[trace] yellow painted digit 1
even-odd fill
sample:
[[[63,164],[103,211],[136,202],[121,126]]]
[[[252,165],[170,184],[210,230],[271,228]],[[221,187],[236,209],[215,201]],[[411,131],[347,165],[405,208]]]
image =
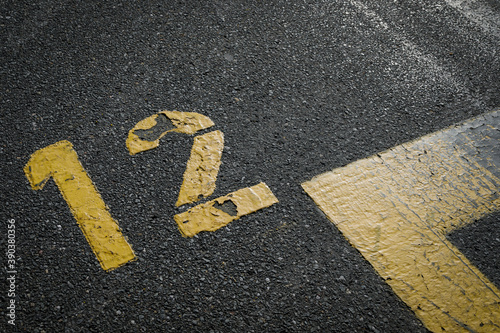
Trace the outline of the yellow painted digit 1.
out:
[[[134,253],[122,234],[117,223],[111,216],[105,204],[88,175],[83,168],[71,143],[64,140],[39,150],[32,154],[31,158],[23,169],[31,185],[34,190],[42,189],[51,176],[57,185],[84,235],[104,270],[111,270],[135,259]]]

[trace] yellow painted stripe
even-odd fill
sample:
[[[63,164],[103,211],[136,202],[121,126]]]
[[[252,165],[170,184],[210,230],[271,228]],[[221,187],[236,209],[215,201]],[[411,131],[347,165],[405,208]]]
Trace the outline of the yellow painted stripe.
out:
[[[260,183],[254,186],[242,189],[227,195],[194,207],[187,211],[173,216],[176,222],[182,235],[186,237],[191,237],[202,231],[215,231],[235,220],[241,217],[272,205],[278,202],[271,190],[264,183]]]
[[[146,118],[137,123],[129,132],[128,137],[126,141],[126,145],[131,155],[158,147],[160,139],[169,132],[175,132],[188,134],[192,135],[198,131],[208,128],[214,125],[211,119],[198,113],[174,111],[161,111],[159,113]],[[154,139],[150,141],[141,139],[137,134],[136,131],[145,130],[149,130],[158,125],[157,120],[160,115],[163,115],[167,117],[173,126],[173,128],[164,130]]]
[[[34,190],[42,189],[51,176],[60,190],[79,226],[104,270],[111,270],[135,259],[134,253],[122,234],[117,223],[111,216],[105,204],[88,175],[80,163],[71,143],[67,141],[61,141],[33,153],[29,161],[23,169],[31,185]]]
[[[463,125],[433,134],[316,177],[301,185],[328,217],[372,265],[402,300],[408,304],[428,329],[434,332],[500,332],[500,292],[457,248],[446,239],[446,233],[500,209],[500,181],[495,175],[499,170],[500,165],[493,165],[489,157],[480,156],[477,149],[484,141],[497,146],[493,150],[497,155],[500,147],[498,140],[492,142],[491,137],[498,137],[498,126],[486,125],[484,117],[480,117]],[[486,118],[499,119],[498,111]]]
[[[176,206],[180,206],[188,203],[192,203],[198,201],[203,197],[207,197],[211,195],[215,189],[217,176],[221,162],[221,157],[224,145],[224,137],[222,131],[214,131],[195,137],[194,142],[184,175],[182,184]]]

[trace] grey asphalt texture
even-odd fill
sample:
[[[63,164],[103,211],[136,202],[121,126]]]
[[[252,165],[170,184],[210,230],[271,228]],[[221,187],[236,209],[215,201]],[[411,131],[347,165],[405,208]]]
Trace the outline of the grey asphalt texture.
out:
[[[7,219],[15,218],[18,260],[16,326],[6,325],[6,293],[1,292],[0,331],[48,332],[427,332],[418,319],[305,194],[300,185],[314,176],[500,107],[500,7],[497,0],[463,1],[462,8],[453,1],[363,1],[283,1],[3,1],[0,10],[1,45],[0,136],[2,252],[6,249]],[[226,137],[214,198],[265,181],[280,203],[246,216],[213,233],[203,232],[193,238],[182,238],[172,217],[183,210],[174,207],[193,140],[192,136],[171,133],[163,138],[158,148],[131,157],[124,145],[128,132],[139,121],[163,109],[196,112],[209,116]],[[32,191],[22,169],[33,152],[63,139],[72,142],[81,162],[139,258],[111,272],[103,272],[58,189],[50,180],[42,191]],[[483,222],[449,236],[499,286],[498,248],[500,241],[497,215]]]

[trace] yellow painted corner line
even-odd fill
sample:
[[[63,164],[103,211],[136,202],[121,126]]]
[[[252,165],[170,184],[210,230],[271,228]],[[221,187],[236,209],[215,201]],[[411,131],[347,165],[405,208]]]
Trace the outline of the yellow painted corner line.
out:
[[[188,134],[192,135],[198,131],[208,128],[214,125],[211,119],[199,113],[174,111],[161,111],[159,113],[146,118],[138,122],[129,132],[126,144],[130,154],[134,155],[140,152],[158,147],[160,139],[169,132],[175,132]]]
[[[208,197],[214,192],[216,185],[216,181],[221,161],[221,157],[224,145],[224,137],[222,131],[214,131],[195,137],[191,152],[183,178],[183,183],[182,183],[176,206],[180,206],[186,204],[195,202],[199,200],[203,197]]]
[[[103,200],[89,177],[79,161],[77,154],[69,141],[60,141],[52,145],[48,146],[33,153],[24,168],[25,174],[34,190],[42,189],[51,176],[54,180],[77,222],[103,269],[107,271],[114,269],[136,258],[130,246],[123,236],[117,223],[111,216]]]
[[[265,183],[259,183],[257,185],[239,190],[211,201],[198,205],[185,212],[175,215],[174,218],[183,237],[192,237],[202,231],[215,231],[235,220],[241,217],[272,205],[279,201]]]
[[[500,181],[498,177],[500,165],[496,164],[500,147],[498,137],[500,113],[496,111],[465,123],[396,147],[366,159],[358,161],[318,176],[302,184],[303,188],[350,242],[364,256],[404,302],[409,305],[427,328],[434,332],[500,332],[500,292],[445,236],[452,231],[500,209]],[[489,154],[480,153],[485,146]]]

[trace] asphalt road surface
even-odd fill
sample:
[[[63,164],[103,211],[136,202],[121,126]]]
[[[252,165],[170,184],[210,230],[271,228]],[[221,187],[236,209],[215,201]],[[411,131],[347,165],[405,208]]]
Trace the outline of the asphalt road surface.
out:
[[[1,52],[1,82],[0,101],[2,174],[1,191],[2,254],[1,327],[15,332],[429,332],[418,318],[307,195],[300,185],[316,176],[500,107],[500,6],[497,0],[287,1],[50,1],[3,1],[0,10]],[[193,135],[167,133],[157,148],[131,156],[125,145],[129,131],[140,121],[163,110],[193,112],[208,116],[225,137],[215,191],[201,203],[264,182],[280,202],[245,216],[213,232],[202,232],[193,237],[182,237],[173,216],[187,209],[175,206],[193,143]],[[79,160],[138,259],[108,272],[101,267],[58,187],[50,179],[42,190],[33,191],[23,169],[34,152],[63,140],[71,142]],[[498,215],[490,215],[484,223],[473,224],[450,235],[450,239],[496,286],[500,286]],[[9,228],[15,228],[15,262],[8,262]],[[15,320],[11,315],[10,304],[15,304]]]

